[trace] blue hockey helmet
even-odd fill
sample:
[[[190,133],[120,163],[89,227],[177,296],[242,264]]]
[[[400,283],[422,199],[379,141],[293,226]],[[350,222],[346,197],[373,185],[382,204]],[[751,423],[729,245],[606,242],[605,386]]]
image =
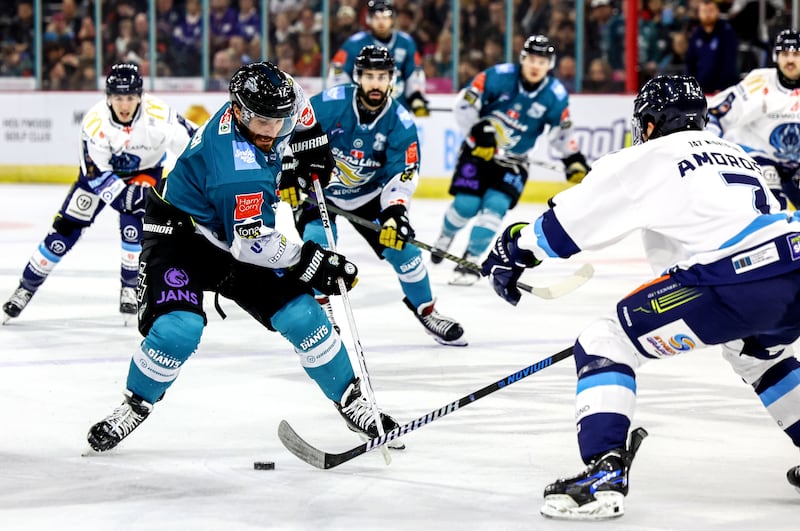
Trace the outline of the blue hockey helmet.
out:
[[[776,63],[779,52],[784,51],[800,51],[800,33],[790,29],[785,29],[778,34],[775,40],[772,59]]]
[[[138,66],[132,63],[120,63],[112,66],[105,83],[105,88],[107,96],[114,95],[128,95],[132,94],[141,96],[143,92],[143,81]]]
[[[249,126],[251,120],[257,116],[267,120],[282,120],[277,137],[284,136],[292,132],[296,123],[296,115],[295,108],[296,96],[293,80],[273,64],[265,61],[243,65],[232,76],[229,86],[230,102],[240,107],[241,122],[245,126]]]
[[[690,130],[704,130],[708,116],[707,102],[702,89],[694,77],[683,75],[663,75],[651,79],[642,87],[634,101],[634,108],[632,120],[632,139],[635,145],[645,140],[641,137],[647,129],[647,124],[652,122],[655,126],[648,139],[658,138],[676,132]]]
[[[520,53],[519,61],[522,62],[524,58],[530,55],[536,55],[545,57],[550,59],[550,69],[554,68],[556,60],[556,48],[553,42],[545,35],[534,35],[527,38]]]

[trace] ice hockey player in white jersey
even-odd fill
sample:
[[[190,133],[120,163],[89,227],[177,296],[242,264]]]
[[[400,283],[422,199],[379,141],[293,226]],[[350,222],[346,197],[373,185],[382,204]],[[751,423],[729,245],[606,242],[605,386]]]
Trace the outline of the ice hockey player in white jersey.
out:
[[[741,147],[705,131],[708,104],[696,79],[686,76],[659,76],[647,82],[635,98],[632,128],[634,146],[600,157],[581,184],[558,194],[551,200],[549,209],[532,223],[515,223],[506,228],[483,265],[482,274],[491,276],[496,293],[514,305],[521,299],[517,282],[523,271],[551,258],[567,258],[584,250],[605,248],[633,232],[641,233],[646,255],[657,277],[622,298],[613,312],[593,322],[579,335],[573,347],[577,372],[576,420],[579,449],[587,469],[572,477],[560,479],[545,487],[542,515],[566,519],[604,519],[623,515],[631,462],[646,431],[636,428],[627,441],[637,393],[636,372],[645,362],[690,353],[710,345],[721,345],[723,356],[743,380],[751,385],[773,419],[796,446],[800,446],[800,363],[789,346],[800,337],[800,216],[781,212],[755,161]],[[789,471],[789,481],[797,487],[800,478],[795,467]]]
[[[19,285],[3,307],[3,324],[19,315],[50,274],[107,205],[119,212],[119,229],[121,238],[120,301],[119,309],[126,323],[136,318],[136,289],[146,188],[157,185],[161,179],[167,151],[178,156],[188,144],[196,126],[173,110],[163,101],[143,91],[143,81],[136,64],[121,63],[112,66],[105,83],[106,97],[91,108],[83,118],[81,128],[79,172],[53,222],[52,227],[32,255],[21,276]]]
[[[715,95],[709,102],[709,122],[707,129],[722,137],[740,144],[761,166],[765,180],[784,208],[789,200],[796,208],[800,206],[800,33],[793,30],[783,30],[776,38],[773,50],[773,60],[776,64],[775,68],[754,69],[739,83]]]

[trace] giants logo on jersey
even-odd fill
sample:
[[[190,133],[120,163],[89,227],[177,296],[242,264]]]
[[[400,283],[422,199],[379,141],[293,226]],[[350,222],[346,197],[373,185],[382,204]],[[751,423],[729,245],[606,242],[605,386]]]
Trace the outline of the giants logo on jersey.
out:
[[[256,192],[258,193],[242,194],[235,195],[236,205],[234,213],[234,220],[241,221],[260,216],[262,212],[262,206],[264,203],[263,192]]]
[[[310,105],[306,105],[301,114],[299,119],[299,123],[305,127],[309,127],[313,124],[315,120],[315,116],[312,108]]]

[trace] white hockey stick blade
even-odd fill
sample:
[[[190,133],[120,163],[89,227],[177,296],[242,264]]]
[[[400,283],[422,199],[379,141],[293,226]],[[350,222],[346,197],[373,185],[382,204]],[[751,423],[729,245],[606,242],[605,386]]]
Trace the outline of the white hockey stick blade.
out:
[[[543,287],[530,287],[530,293],[538,297],[545,299],[556,299],[570,293],[585,284],[594,275],[594,269],[591,264],[586,263],[568,277],[549,286]]]

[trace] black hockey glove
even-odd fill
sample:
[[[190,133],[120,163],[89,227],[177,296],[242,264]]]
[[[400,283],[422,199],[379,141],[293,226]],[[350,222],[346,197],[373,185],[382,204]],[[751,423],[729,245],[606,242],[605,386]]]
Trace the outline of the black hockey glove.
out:
[[[280,179],[278,185],[278,194],[281,200],[287,202],[294,210],[298,207],[300,202],[299,197],[299,185],[295,168],[295,159],[291,156],[285,156],[282,160],[282,166]]]
[[[406,207],[404,205],[394,204],[381,211],[378,216],[381,224],[381,230],[379,236],[379,243],[389,248],[397,250],[402,250],[406,242],[414,237],[415,233],[408,220]]]
[[[354,287],[357,282],[357,267],[340,254],[324,249],[318,244],[312,241],[304,242],[298,263],[291,267],[290,271],[295,274],[300,281],[307,283],[312,287],[327,295],[336,295],[340,294],[338,278],[342,278],[348,291]]]
[[[416,117],[426,117],[430,116],[430,111],[428,107],[428,102],[422,95],[419,91],[415,91],[408,99],[408,103],[410,109]]]
[[[304,131],[296,132],[290,144],[291,149],[297,163],[296,168],[297,183],[300,188],[308,192],[313,191],[312,175],[317,175],[323,188],[330,182],[330,177],[335,165],[335,161],[329,147],[327,135],[318,123],[311,128]]]
[[[581,152],[577,152],[561,160],[563,161],[565,168],[565,174],[567,181],[574,183],[580,183],[591,169],[585,157]]]
[[[469,137],[467,143],[472,148],[471,155],[489,162],[494,156],[496,148],[495,127],[489,121],[484,119],[474,124],[470,131]]]
[[[494,289],[496,293],[512,305],[516,306],[522,296],[517,284],[524,269],[535,267],[541,263],[531,251],[520,249],[516,241],[519,236],[519,231],[529,223],[516,223],[506,228],[502,234],[496,241],[490,253],[482,265],[481,272],[482,276],[491,276]]]

